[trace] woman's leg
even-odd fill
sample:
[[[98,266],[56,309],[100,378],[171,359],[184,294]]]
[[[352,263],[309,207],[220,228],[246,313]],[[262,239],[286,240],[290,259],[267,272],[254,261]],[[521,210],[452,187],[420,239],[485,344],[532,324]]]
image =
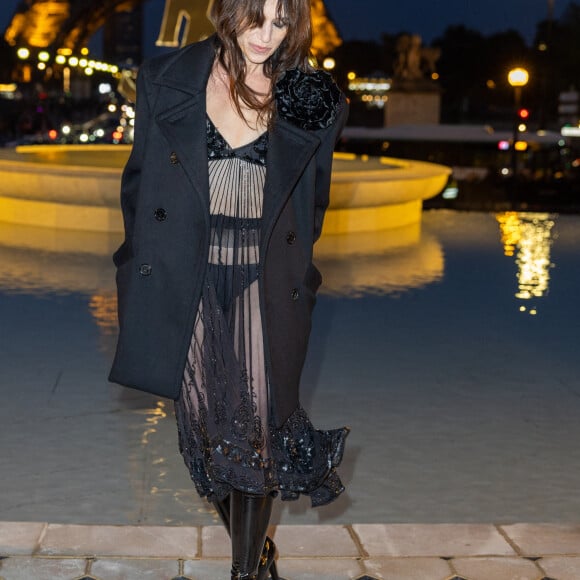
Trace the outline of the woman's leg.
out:
[[[230,496],[230,529],[232,545],[232,580],[257,580],[261,559],[272,509],[273,497],[252,495],[234,490]],[[259,575],[267,578],[267,568]]]

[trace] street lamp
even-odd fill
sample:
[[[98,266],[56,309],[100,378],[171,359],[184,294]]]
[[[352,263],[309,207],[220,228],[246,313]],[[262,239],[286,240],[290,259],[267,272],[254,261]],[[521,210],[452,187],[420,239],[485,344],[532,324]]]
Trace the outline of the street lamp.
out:
[[[333,70],[336,66],[336,62],[334,58],[328,57],[324,59],[323,64],[323,68],[328,71]]]
[[[529,74],[527,70],[521,67],[517,67],[509,71],[508,76],[508,82],[514,89],[514,102],[515,104],[514,117],[513,140],[511,154],[512,178],[516,177],[517,168],[516,145],[518,141],[519,127],[519,117],[518,113],[521,103],[521,99],[522,87],[526,86],[529,80]]]

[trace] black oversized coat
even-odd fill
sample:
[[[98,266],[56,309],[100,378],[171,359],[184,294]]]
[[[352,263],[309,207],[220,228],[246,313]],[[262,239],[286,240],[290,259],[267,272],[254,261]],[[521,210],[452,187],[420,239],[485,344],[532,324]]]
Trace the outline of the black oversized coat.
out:
[[[120,330],[115,358],[109,377],[113,382],[172,398],[178,397],[207,265],[210,228],[209,211],[208,161],[206,143],[206,87],[215,54],[214,37],[145,63],[139,71],[134,145],[122,179],[121,201],[126,235],[123,243],[113,256],[117,269],[118,309]],[[306,354],[316,293],[321,281],[321,275],[312,263],[313,244],[320,235],[324,213],[328,203],[333,149],[347,114],[347,107],[342,94],[335,121],[326,128],[309,131],[278,117],[270,130],[264,198],[260,261],[263,265],[261,304],[274,421],[280,426],[297,407],[299,381]]]

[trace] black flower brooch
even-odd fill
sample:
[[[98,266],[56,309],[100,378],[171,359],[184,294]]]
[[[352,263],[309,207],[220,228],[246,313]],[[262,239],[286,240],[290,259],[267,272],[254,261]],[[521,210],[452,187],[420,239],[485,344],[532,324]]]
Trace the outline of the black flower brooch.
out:
[[[278,114],[287,121],[305,130],[315,130],[327,128],[334,122],[338,114],[341,97],[341,93],[329,74],[321,70],[316,70],[308,74],[298,69],[292,69],[287,71],[277,83],[275,89],[275,96]]]

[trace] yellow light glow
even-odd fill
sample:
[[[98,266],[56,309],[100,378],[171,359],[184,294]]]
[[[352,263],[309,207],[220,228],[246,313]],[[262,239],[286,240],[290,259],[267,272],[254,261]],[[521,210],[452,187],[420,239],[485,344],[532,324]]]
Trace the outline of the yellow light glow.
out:
[[[50,58],[50,54],[46,51],[42,51],[38,53],[38,59],[42,62],[47,62]]]
[[[515,144],[515,150],[519,152],[523,152],[527,151],[528,147],[528,143],[524,141],[517,141]]]
[[[85,75],[90,76],[92,76],[94,72],[92,68],[88,67],[84,70]]]
[[[22,47],[17,50],[17,54],[18,58],[24,60],[30,57],[30,52],[28,48]]]
[[[520,222],[517,212],[503,212],[505,213],[495,215],[500,226],[501,236],[501,240],[504,247],[504,254],[509,257],[513,256],[517,245],[521,237]]]
[[[88,60],[84,58],[83,58],[79,60],[79,66],[83,68],[88,66]]]
[[[323,64],[323,68],[327,70],[332,70],[336,67],[336,63],[335,59],[329,57],[329,58],[324,59]]]
[[[115,65],[114,65],[110,67],[110,72],[114,74],[116,74],[119,70],[117,66]]]
[[[487,88],[492,90],[496,88],[496,82],[491,79],[489,79],[486,83]]]
[[[433,72],[431,76],[432,80],[437,80],[441,77],[440,76],[437,72]]]
[[[89,54],[89,49],[87,47],[83,47],[81,50],[81,54],[85,56]]]
[[[46,63],[42,62],[40,62],[37,64],[37,68],[40,70],[45,70],[46,68]]]
[[[77,57],[73,56],[71,56],[68,61],[70,65],[75,67],[78,66],[79,62],[79,60]]]
[[[502,235],[506,256],[513,256],[517,248],[516,263],[518,267],[518,291],[515,296],[521,300],[528,300],[544,296],[549,290],[550,271],[553,266],[551,260],[552,230],[555,224],[553,216],[549,214],[518,212],[507,212],[496,215]],[[529,314],[537,315],[537,307],[530,307]],[[519,311],[526,312],[527,308],[521,304]]]
[[[351,71],[347,75],[348,80],[352,81],[356,79],[356,73]]]
[[[523,132],[527,131],[527,125],[522,123],[518,127],[519,132]]]
[[[508,76],[508,80],[509,84],[513,87],[523,87],[528,83],[529,79],[529,74],[527,70],[521,67],[517,67],[509,71]]]
[[[63,55],[57,55],[55,59],[55,62],[58,64],[62,65],[66,63],[66,57]]]
[[[116,295],[110,292],[104,292],[100,294],[93,295],[89,303],[89,309],[94,318],[97,325],[104,334],[114,336],[118,332],[117,315],[117,302]]]
[[[57,50],[57,54],[61,55],[68,56],[72,55],[72,49],[68,48],[60,48]]]
[[[17,87],[16,83],[9,83],[7,84],[0,84],[0,92],[5,92],[9,93],[17,91]]]

